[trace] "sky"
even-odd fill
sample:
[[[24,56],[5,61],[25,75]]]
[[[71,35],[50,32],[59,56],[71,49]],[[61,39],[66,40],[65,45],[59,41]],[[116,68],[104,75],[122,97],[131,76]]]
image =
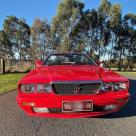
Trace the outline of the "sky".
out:
[[[0,28],[2,29],[3,22],[6,17],[10,15],[13,15],[19,18],[24,18],[29,25],[31,26],[33,22],[33,20],[37,17],[43,19],[47,18],[50,23],[52,18],[52,17],[56,15],[57,8],[59,1],[60,0],[0,0]],[[116,4],[117,3],[121,4],[122,8],[122,10],[123,14],[130,13],[135,13],[136,15],[136,0],[109,0],[112,4]],[[96,8],[99,6],[100,2],[100,0],[82,0],[85,4],[85,9],[91,9]]]

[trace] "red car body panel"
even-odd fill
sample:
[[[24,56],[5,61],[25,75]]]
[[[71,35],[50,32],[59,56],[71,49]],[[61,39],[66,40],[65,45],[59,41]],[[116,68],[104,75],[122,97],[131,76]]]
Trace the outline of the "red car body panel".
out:
[[[33,70],[21,79],[18,84],[18,92],[17,101],[19,106],[29,115],[33,116],[50,117],[74,118],[97,116],[106,114],[117,111],[123,106],[127,103],[130,95],[128,91],[129,90],[112,91],[95,94],[84,94],[64,95],[58,95],[53,92],[49,94],[41,93],[34,93],[26,94],[21,92],[20,89],[20,85],[23,84],[30,84],[49,83],[59,81],[59,82],[76,81],[95,81],[100,80],[103,82],[127,82],[129,88],[129,84],[128,79],[112,71],[107,70],[96,65],[73,65],[53,66],[45,66],[43,65]],[[95,105],[101,107],[112,104],[117,106],[114,110],[104,111],[105,110],[99,111],[83,112],[63,113],[64,112],[58,113],[35,113],[32,108],[35,107],[43,107],[61,109],[62,107],[62,102],[65,101],[87,101],[85,100],[89,100],[93,101],[93,105]],[[34,106],[24,105],[21,103],[26,102],[35,103],[35,105]]]

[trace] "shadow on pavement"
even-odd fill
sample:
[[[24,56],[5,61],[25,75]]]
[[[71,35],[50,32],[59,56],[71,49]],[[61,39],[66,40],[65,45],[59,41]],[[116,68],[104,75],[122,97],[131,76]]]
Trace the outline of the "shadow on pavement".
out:
[[[128,103],[118,112],[103,116],[101,117],[106,119],[111,118],[123,118],[127,117],[136,116],[136,80],[129,79],[130,83],[130,87],[129,91],[131,95],[131,97]]]

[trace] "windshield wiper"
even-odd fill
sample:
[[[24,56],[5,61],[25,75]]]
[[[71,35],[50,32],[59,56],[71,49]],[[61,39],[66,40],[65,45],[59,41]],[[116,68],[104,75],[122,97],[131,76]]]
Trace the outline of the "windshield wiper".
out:
[[[51,63],[46,65],[49,65],[47,66],[56,65],[60,65],[55,63]]]
[[[64,64],[75,64],[75,62],[64,62]]]
[[[70,65],[75,64],[75,62],[65,62],[61,63],[57,64],[59,63],[53,63],[47,64],[48,66],[57,65],[61,65],[72,64]]]

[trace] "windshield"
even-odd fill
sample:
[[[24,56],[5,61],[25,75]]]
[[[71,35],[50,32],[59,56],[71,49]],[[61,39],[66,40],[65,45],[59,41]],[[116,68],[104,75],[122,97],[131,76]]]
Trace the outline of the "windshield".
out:
[[[95,64],[87,55],[83,54],[53,54],[51,55],[45,60],[44,65],[91,65]]]

